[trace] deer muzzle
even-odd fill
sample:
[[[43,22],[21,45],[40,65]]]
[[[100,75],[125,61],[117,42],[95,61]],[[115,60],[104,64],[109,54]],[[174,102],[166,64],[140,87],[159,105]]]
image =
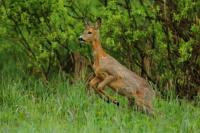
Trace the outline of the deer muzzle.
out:
[[[79,43],[84,43],[85,41],[81,35],[78,40],[81,42]]]

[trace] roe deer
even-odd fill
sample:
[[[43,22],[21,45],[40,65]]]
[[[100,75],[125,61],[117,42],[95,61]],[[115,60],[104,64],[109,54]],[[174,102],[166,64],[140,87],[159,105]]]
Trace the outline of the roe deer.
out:
[[[93,25],[86,23],[84,32],[83,33],[79,38],[79,39],[81,43],[85,42],[90,44],[93,48],[94,60],[93,68],[95,73],[95,77],[91,80],[89,84],[101,97],[105,97],[112,101],[114,103],[118,105],[119,105],[118,101],[117,101],[110,96],[105,93],[104,90],[105,86],[109,87],[121,95],[127,97],[129,102],[129,106],[130,106],[134,105],[134,101],[138,107],[142,109],[148,113],[151,114],[153,113],[152,103],[154,95],[154,91],[150,86],[146,80],[139,76],[135,73],[131,71],[121,64],[115,59],[106,53],[101,46],[99,30],[101,23],[101,19],[99,18],[98,17],[95,25]]]

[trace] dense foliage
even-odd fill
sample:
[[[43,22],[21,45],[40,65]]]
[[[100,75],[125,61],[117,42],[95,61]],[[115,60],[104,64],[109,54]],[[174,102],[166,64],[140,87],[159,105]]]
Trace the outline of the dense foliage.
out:
[[[0,53],[2,60],[9,60],[8,56],[15,58],[21,56],[24,62],[23,68],[32,74],[38,75],[47,80],[55,73],[60,72],[64,72],[68,74],[82,75],[82,70],[87,68],[91,63],[91,50],[88,46],[81,47],[77,39],[83,30],[83,21],[86,19],[94,21],[98,15],[102,18],[101,37],[102,44],[106,51],[113,56],[123,64],[158,86],[163,94],[170,89],[175,90],[177,96],[184,97],[191,99],[198,95],[200,91],[200,5],[200,1],[196,0],[134,0],[0,0]],[[9,55],[5,55],[5,51],[11,51]]]

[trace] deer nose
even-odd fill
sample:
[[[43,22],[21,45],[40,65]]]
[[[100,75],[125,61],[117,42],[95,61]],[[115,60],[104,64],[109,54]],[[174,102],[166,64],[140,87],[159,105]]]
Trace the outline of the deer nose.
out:
[[[85,41],[82,37],[81,35],[78,39],[80,42],[84,42]]]
[[[81,35],[78,39],[80,42],[82,39]]]

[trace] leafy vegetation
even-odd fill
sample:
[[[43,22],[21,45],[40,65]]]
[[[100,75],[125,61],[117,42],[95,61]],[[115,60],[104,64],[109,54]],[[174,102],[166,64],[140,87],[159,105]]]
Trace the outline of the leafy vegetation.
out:
[[[113,56],[130,69],[135,71],[158,86],[163,94],[170,89],[174,90],[178,97],[185,97],[189,99],[193,99],[198,95],[200,83],[200,53],[199,49],[200,19],[199,1],[190,0],[172,1],[158,0],[152,1],[148,0],[144,1],[140,0],[135,1],[125,0],[120,1],[116,0],[107,1],[107,0],[54,0],[31,0],[25,1],[17,0],[2,0],[0,9],[1,17],[0,16],[1,24],[0,29],[1,41],[13,42],[8,45],[1,45],[0,49],[11,49],[15,51],[14,47],[22,54],[27,63],[24,67],[28,71],[41,77],[46,80],[55,72],[63,72],[80,77],[82,71],[91,65],[91,49],[87,47],[80,47],[79,42],[76,40],[83,30],[83,21],[87,19],[93,21],[100,15],[103,20],[103,24],[101,30],[102,43],[104,48]]]

